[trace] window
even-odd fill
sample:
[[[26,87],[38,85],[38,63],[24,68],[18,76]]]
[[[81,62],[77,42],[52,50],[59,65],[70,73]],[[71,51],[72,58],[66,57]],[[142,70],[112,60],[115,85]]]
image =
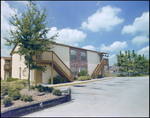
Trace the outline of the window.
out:
[[[77,74],[77,67],[71,67],[71,70],[74,74],[75,77]]]
[[[86,53],[85,52],[81,52],[81,60],[86,60]]]
[[[81,67],[81,70],[79,71],[83,71],[87,69],[86,67]]]
[[[19,69],[19,79],[21,79],[21,66]]]
[[[75,50],[71,50],[71,58],[72,60],[76,60],[77,59],[76,55],[76,51]]]
[[[22,73],[24,77],[26,74],[26,68],[25,68]]]
[[[21,54],[20,56],[20,61],[21,59]]]

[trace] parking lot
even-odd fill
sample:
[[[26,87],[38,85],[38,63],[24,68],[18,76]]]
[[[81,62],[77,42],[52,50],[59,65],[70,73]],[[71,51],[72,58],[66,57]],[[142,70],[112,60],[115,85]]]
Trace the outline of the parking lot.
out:
[[[122,116],[126,117],[127,116],[141,116],[139,117],[145,116],[149,117],[149,77],[116,77],[116,78],[104,80],[93,82],[83,84],[71,85],[72,86],[56,87],[64,92],[65,92],[68,87],[70,87],[72,92],[72,99],[70,102],[59,105],[33,113],[27,115],[24,117],[40,117],[59,116],[57,117],[64,116],[91,116],[89,117],[96,116],[100,117],[105,116],[118,116],[118,117]]]

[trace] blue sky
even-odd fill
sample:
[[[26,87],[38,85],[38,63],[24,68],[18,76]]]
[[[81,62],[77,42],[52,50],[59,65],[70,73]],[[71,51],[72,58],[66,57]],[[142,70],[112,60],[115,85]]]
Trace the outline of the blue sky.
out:
[[[149,1],[36,1],[37,5],[40,9],[47,5],[48,15],[46,20],[48,23],[47,28],[51,28],[47,35],[49,37],[59,32],[59,37],[55,41],[59,43],[65,44],[97,51],[101,52],[105,52],[109,53],[109,60],[110,66],[117,62],[116,58],[120,50],[123,52],[127,50],[133,51],[133,48],[137,54],[144,54],[149,60]],[[26,4],[29,2],[23,1],[1,1],[1,56],[10,56],[9,54],[13,46],[8,47],[4,45],[5,41],[3,38],[5,36],[11,36],[5,31],[10,29],[10,28],[14,29],[16,28],[9,23],[9,19],[11,18],[10,14],[14,15],[16,12],[20,19],[21,18],[21,14],[27,11]]]

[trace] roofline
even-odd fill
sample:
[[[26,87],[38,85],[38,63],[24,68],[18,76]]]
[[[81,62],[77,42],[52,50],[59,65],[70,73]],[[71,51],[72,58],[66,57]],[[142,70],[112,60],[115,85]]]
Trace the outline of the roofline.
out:
[[[57,45],[61,45],[62,46],[75,48],[88,51],[94,52],[100,54],[100,55],[104,54],[108,54],[110,53],[100,52],[91,50],[78,47],[68,45],[54,42],[55,41],[51,41],[53,42]],[[18,45],[15,45],[12,50],[11,49],[10,55],[12,55],[12,53],[16,47]],[[41,40],[41,39],[40,38],[40,40]]]
[[[6,60],[11,60],[11,57],[6,57],[2,56],[0,57]]]

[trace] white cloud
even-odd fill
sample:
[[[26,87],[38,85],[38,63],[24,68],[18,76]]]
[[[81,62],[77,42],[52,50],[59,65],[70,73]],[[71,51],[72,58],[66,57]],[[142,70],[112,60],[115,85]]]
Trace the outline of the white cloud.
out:
[[[116,63],[117,63],[117,59],[116,54],[112,54],[114,55],[109,55],[109,66],[113,66],[115,62]]]
[[[149,12],[144,12],[141,17],[139,17],[135,18],[135,19],[132,25],[125,25],[122,30],[122,34],[127,33],[135,34],[135,33],[139,31],[146,35],[149,35]]]
[[[16,1],[16,2],[24,4],[26,7],[26,4],[30,3],[27,1]]]
[[[95,52],[96,48],[94,46],[90,45],[86,46],[81,47],[85,49],[94,50]]]
[[[96,5],[99,5],[100,1],[98,1]]]
[[[78,46],[78,42],[80,42],[84,41],[85,37],[86,39],[86,34],[85,34],[81,31],[74,29],[66,28],[59,30],[58,31],[56,27],[52,27],[50,31],[48,32],[47,37],[51,37],[52,36],[58,32],[59,36],[60,37],[57,37],[55,41],[58,43],[63,43],[64,44]]]
[[[126,41],[122,42],[118,41],[115,41],[114,43],[109,46],[105,46],[105,44],[102,44],[100,47],[100,51],[107,52],[115,52],[113,51],[117,52],[128,47]]]
[[[120,18],[116,15],[122,10],[119,8],[108,6],[104,6],[106,7],[102,7],[101,11],[100,9],[96,11],[97,12],[92,15],[88,17],[87,22],[82,22],[82,28],[84,29],[88,29],[94,32],[96,32],[100,30],[101,29],[106,29],[106,31],[111,31],[113,27],[123,22],[125,20],[122,18]]]
[[[149,42],[149,38],[145,36],[136,36],[136,37],[132,39],[132,43],[137,45],[141,45],[147,42]]]
[[[149,58],[149,46],[145,47],[138,51],[137,54],[139,54],[143,55],[143,53],[145,57]]]
[[[8,49],[8,47],[4,45],[6,42],[3,38],[4,36],[5,38],[5,36],[9,38],[10,37],[9,30],[10,32],[10,27],[13,31],[15,28],[16,27],[9,24],[9,19],[11,16],[12,15],[13,17],[16,12],[17,15],[18,11],[16,8],[14,12],[14,9],[12,8],[10,8],[9,4],[7,2],[3,1],[1,1],[1,55],[4,56],[10,56],[9,54],[11,49]],[[7,30],[8,32],[6,32]]]
[[[1,56],[4,56],[9,57],[10,55],[10,53],[12,49],[8,49],[4,48],[6,49],[1,49]]]

